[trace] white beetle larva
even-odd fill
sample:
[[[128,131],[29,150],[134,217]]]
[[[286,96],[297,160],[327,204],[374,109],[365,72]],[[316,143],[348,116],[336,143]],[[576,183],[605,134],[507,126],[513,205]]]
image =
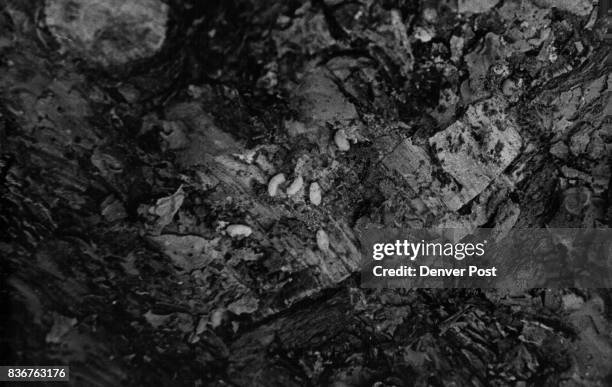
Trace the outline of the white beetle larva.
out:
[[[298,176],[289,186],[286,191],[286,192],[288,196],[292,196],[296,194],[302,189],[304,181],[303,180],[302,176]]]
[[[323,229],[319,229],[316,234],[316,239],[318,248],[322,251],[325,252],[329,251],[329,238],[327,234]]]
[[[253,231],[251,227],[245,225],[239,224],[233,224],[228,226],[225,230],[230,237],[248,237],[252,232]]]
[[[309,191],[309,198],[311,203],[316,206],[320,205],[322,198],[322,193],[321,188],[317,182],[313,182],[310,186]]]
[[[268,194],[273,197],[277,195],[278,194],[279,186],[286,181],[285,175],[282,173],[280,173],[271,178],[269,182],[268,187]]]
[[[340,151],[348,151],[350,148],[350,144],[347,137],[346,132],[343,130],[345,129],[341,129],[336,132],[334,136],[334,140],[337,146]]]

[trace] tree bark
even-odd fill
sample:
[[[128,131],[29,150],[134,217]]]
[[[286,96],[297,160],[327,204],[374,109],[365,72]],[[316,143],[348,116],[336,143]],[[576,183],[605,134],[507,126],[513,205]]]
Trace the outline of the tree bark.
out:
[[[212,3],[132,1],[126,9],[113,8],[94,41],[77,41],[88,29],[63,14],[85,12],[85,8],[68,9],[67,1],[0,1],[0,112],[2,268],[4,309],[3,364],[70,364],[72,385],[417,385],[557,385],[563,382],[605,385],[611,381],[610,292],[535,289],[518,295],[486,290],[364,289],[359,286],[359,234],[368,226],[495,228],[500,231],[528,227],[610,227],[610,73],[598,25],[590,26],[592,2],[535,1],[528,6],[492,1],[427,2],[363,3],[324,1],[290,3],[238,1]],[[454,150],[441,144],[463,127],[473,136],[484,131],[486,139],[480,150]],[[150,39],[125,24],[136,17],[135,25],[157,26]],[[488,159],[483,150],[494,140],[504,145],[501,155]],[[286,178],[271,197],[269,180],[282,173]],[[591,201],[576,208],[571,197],[587,191]],[[315,204],[310,193],[313,182],[322,188],[321,204]],[[533,29],[515,27],[528,17]],[[55,5],[59,20],[48,21]],[[66,43],[57,36],[75,36]]]

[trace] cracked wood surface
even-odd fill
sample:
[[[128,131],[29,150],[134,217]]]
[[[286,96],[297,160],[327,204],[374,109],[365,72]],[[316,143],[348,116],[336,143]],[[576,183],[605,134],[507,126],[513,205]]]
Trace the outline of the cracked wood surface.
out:
[[[479,290],[361,290],[357,278],[360,257],[356,235],[368,225],[472,228],[486,225],[502,231],[514,227],[607,227],[610,223],[610,128],[605,119],[610,103],[610,79],[596,25],[588,28],[593,3],[492,1],[422,2],[389,5],[318,1],[293,4],[242,1],[212,4],[206,11],[189,2],[167,2],[172,20],[159,47],[159,35],[142,47],[138,28],[131,31],[124,21],[145,17],[152,26],[165,25],[165,2],[141,1],[109,11],[98,42],[57,41],[57,25],[79,34],[87,16],[49,24],[51,6],[79,16],[84,8],[71,9],[67,1],[0,2],[0,141],[2,178],[3,278],[9,314],[5,328],[3,357],[17,363],[70,362],[74,385],[446,385],[605,385],[610,382],[609,292],[535,290],[521,295]],[[321,189],[321,203],[313,205],[304,189],[290,195],[287,187],[298,178]],[[288,177],[273,198],[268,193],[267,182],[280,172]],[[244,225],[252,231],[244,237],[228,231],[229,225]],[[342,131],[349,149],[339,149],[334,134]],[[120,31],[127,40],[112,39]]]

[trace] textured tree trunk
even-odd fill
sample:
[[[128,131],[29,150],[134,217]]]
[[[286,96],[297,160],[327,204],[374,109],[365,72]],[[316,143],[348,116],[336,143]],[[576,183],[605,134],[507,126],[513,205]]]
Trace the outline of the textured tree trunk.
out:
[[[2,364],[70,364],[72,385],[338,385],[550,385],[567,384],[606,385],[611,383],[610,292],[534,290],[518,294],[481,290],[362,290],[359,279],[359,235],[366,226],[494,228],[500,232],[516,227],[610,227],[610,70],[591,2],[536,1],[524,10],[512,2],[482,1],[391,3],[234,1],[203,5],[192,2],[130,1],[122,8],[120,2],[0,1],[0,150],[3,301]],[[469,128],[473,150],[440,145],[461,128]],[[487,156],[483,149],[502,143],[501,155]],[[535,31],[515,27],[525,20]]]

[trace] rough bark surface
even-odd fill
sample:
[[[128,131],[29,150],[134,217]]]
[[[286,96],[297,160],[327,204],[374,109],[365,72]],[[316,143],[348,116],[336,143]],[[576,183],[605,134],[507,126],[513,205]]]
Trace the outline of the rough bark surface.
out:
[[[535,289],[519,294],[480,290],[367,290],[359,287],[359,233],[367,226],[494,228],[499,232],[516,227],[610,227],[610,163],[612,100],[607,51],[593,2],[554,0],[365,1],[212,1],[205,5],[192,1],[0,0],[0,215],[3,291],[2,364],[70,364],[72,385],[400,386],[451,385],[612,385],[612,305],[609,291]]]

